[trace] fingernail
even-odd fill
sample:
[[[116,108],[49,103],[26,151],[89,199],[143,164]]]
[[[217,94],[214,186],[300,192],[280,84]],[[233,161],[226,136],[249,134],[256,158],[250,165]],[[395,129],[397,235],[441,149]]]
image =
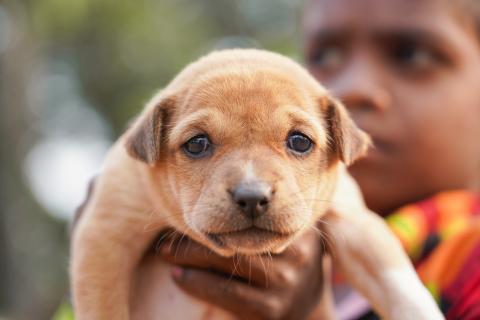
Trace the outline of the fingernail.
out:
[[[183,272],[182,268],[178,267],[175,266],[174,268],[173,266],[171,272],[173,277],[176,278],[181,278]]]

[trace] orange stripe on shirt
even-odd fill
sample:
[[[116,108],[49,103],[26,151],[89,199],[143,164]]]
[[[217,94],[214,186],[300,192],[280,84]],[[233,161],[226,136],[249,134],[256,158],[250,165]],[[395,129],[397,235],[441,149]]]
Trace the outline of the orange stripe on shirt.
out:
[[[418,274],[424,283],[436,283],[438,288],[442,289],[449,285],[454,279],[471,251],[480,241],[480,220],[477,219],[471,223],[469,228],[458,234],[453,236],[447,241],[442,242],[431,255],[417,269]]]

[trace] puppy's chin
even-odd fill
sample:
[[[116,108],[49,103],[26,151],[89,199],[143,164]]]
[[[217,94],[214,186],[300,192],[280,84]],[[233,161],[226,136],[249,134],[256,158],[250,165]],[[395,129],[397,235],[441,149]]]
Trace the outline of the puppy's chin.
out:
[[[296,233],[288,233],[288,234],[267,230],[252,226],[246,229],[235,231],[220,233],[205,233],[206,240],[209,242],[209,246],[218,253],[225,256],[231,256],[235,254],[255,255],[270,252],[275,253],[279,253],[284,250],[293,239]]]

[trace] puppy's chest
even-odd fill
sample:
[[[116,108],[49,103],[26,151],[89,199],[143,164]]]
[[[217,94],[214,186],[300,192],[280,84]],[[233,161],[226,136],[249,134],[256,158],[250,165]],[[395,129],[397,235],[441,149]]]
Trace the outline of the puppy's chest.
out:
[[[138,280],[133,282],[139,287],[132,291],[137,294],[132,299],[132,306],[142,306],[140,308],[132,310],[132,319],[137,320],[164,320],[175,319],[208,320],[206,319],[219,320],[231,320],[236,318],[234,316],[215,306],[203,302],[183,292],[173,281],[171,277],[171,266],[165,263],[159,263],[159,258],[154,256],[145,258],[147,259],[142,263],[135,276]]]

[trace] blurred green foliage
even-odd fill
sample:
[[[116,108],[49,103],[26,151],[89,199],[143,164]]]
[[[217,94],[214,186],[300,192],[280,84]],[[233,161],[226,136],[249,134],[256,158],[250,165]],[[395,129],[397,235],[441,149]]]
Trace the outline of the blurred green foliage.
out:
[[[296,19],[298,7],[297,1],[287,0],[238,1],[228,0],[140,0],[136,1],[118,0],[43,0],[28,2],[27,9],[34,37],[48,57],[55,59],[66,59],[79,73],[85,94],[90,100],[113,123],[115,130],[120,130],[129,118],[137,113],[143,102],[184,66],[191,61],[215,48],[236,46],[263,47],[297,57]]]
[[[59,308],[54,315],[53,314],[52,320],[74,320],[74,316],[73,311],[71,305],[67,303],[64,303],[60,305]]]

